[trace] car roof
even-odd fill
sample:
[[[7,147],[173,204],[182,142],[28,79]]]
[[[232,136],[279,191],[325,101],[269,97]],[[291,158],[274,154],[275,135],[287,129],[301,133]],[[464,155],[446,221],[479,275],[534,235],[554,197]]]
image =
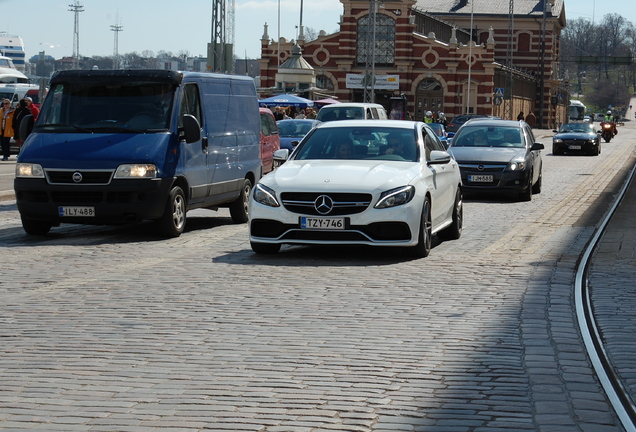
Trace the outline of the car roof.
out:
[[[354,127],[377,128],[389,128],[411,130],[416,128],[422,125],[426,126],[426,123],[417,121],[397,120],[343,120],[341,121],[337,121],[320,123],[317,127],[321,129],[326,128],[349,128]]]
[[[320,109],[328,108],[349,107],[384,107],[380,104],[375,103],[353,102],[343,102],[345,103],[330,104],[323,107]]]
[[[471,119],[462,125],[462,127],[469,125],[473,125],[477,124],[481,126],[496,126],[503,127],[501,126],[510,127],[520,127],[527,124],[525,121],[519,120],[506,120],[498,118],[484,117],[482,118],[475,118]]]
[[[281,119],[283,120],[278,120],[277,123],[285,122],[308,123],[314,123],[314,122],[318,123],[319,121],[315,119]]]

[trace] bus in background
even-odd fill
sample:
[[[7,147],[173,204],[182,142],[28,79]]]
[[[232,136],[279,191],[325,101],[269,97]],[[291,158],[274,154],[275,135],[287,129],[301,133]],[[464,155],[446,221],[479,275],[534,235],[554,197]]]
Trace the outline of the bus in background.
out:
[[[581,123],[585,122],[585,115],[586,107],[581,101],[577,100],[570,100],[569,109],[569,123]]]

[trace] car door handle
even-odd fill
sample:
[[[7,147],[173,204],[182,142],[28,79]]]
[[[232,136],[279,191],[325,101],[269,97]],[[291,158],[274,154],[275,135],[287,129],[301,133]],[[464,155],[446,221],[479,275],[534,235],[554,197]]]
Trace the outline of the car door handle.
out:
[[[208,138],[206,137],[202,137],[202,151],[205,152],[207,151],[208,145]]]

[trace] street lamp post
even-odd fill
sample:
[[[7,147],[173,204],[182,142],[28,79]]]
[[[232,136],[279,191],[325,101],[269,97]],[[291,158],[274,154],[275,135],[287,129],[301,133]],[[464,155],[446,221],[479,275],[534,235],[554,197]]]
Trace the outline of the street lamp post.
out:
[[[364,84],[364,102],[370,103],[374,103],[375,83],[375,72],[376,26],[377,0],[370,0],[369,5],[369,21],[367,27],[367,32],[365,44],[366,46],[366,58]]]
[[[539,127],[543,127],[544,122],[545,88],[545,58],[546,36],[547,7],[548,5],[547,0],[543,0],[543,16],[541,34],[540,69],[540,86],[539,115],[538,121]]]

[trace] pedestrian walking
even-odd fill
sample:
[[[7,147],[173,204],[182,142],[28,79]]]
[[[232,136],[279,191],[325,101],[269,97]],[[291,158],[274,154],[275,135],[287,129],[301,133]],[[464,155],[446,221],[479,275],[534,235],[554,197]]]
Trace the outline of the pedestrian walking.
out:
[[[2,107],[0,113],[2,119],[1,128],[1,133],[0,140],[2,152],[2,160],[7,161],[10,156],[10,149],[11,139],[14,135],[13,125],[12,127],[13,120],[14,110],[11,105],[11,101],[8,99],[3,99],[2,103]]]

